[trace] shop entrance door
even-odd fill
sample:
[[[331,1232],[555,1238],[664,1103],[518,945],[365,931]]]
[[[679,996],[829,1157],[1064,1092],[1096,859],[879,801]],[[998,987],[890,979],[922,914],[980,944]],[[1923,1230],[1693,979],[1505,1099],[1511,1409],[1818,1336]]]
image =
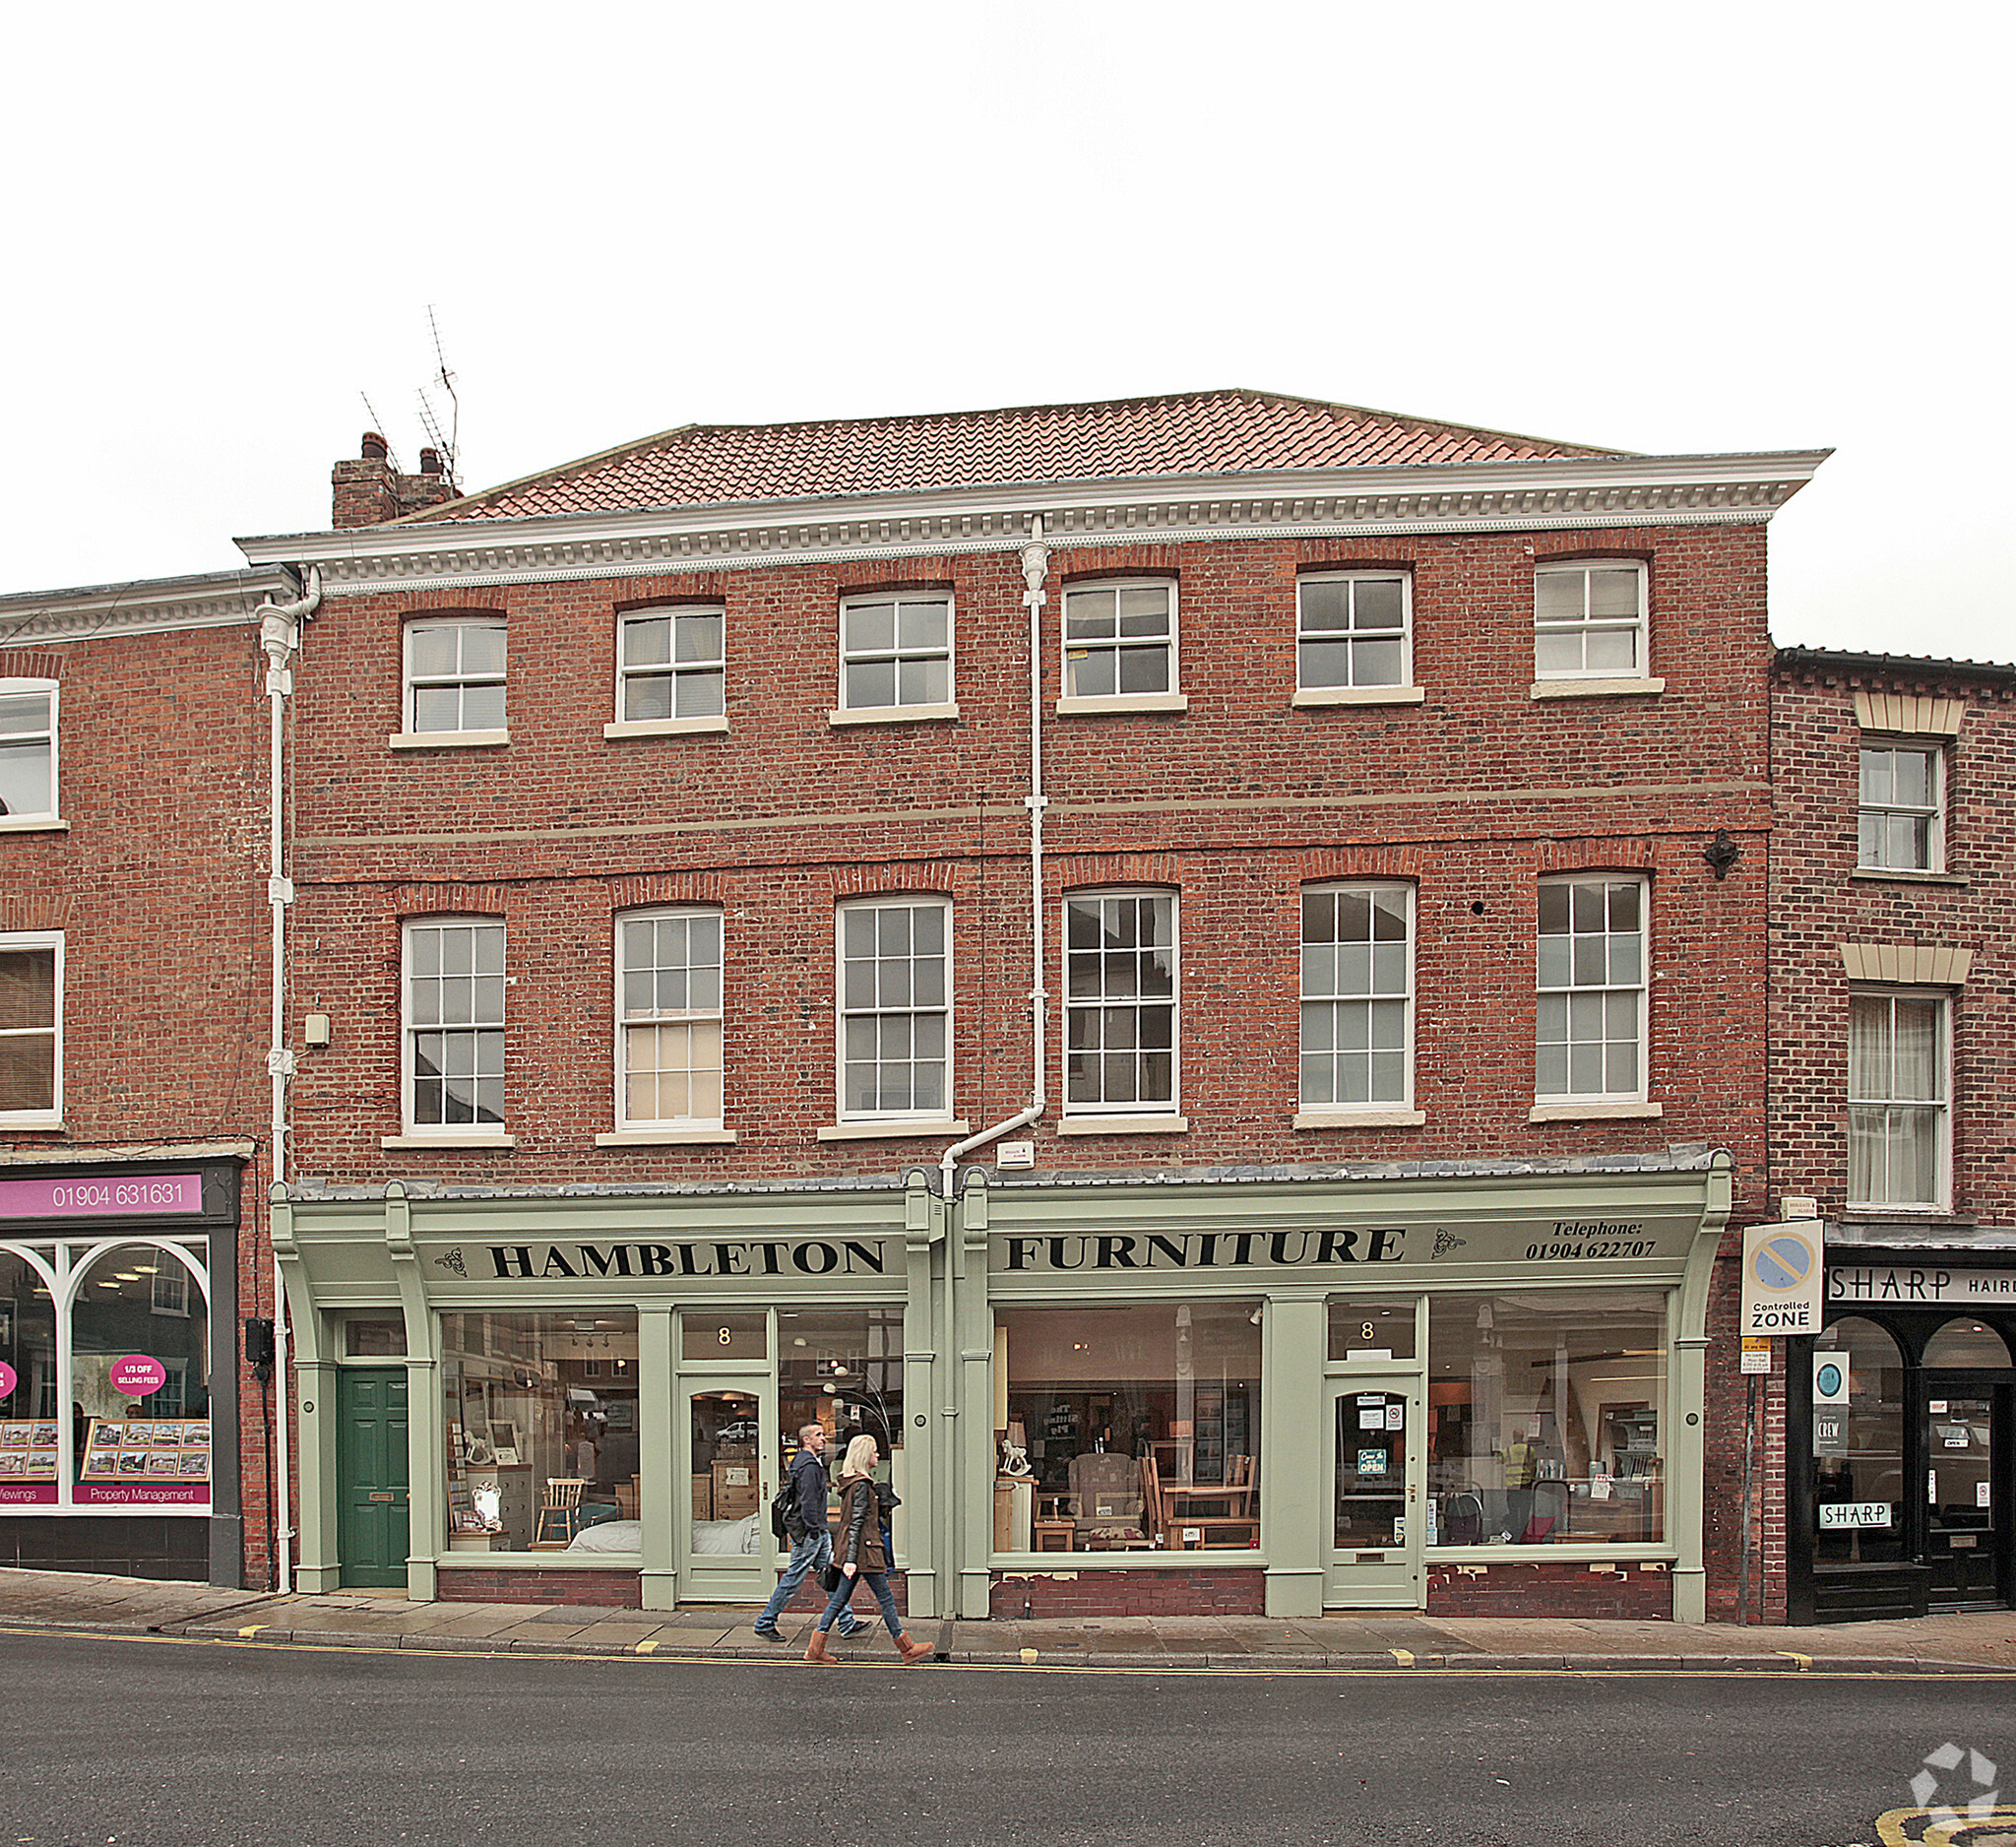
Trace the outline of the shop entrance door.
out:
[[[1985,1384],[1965,1374],[1924,1374],[1922,1427],[1927,1467],[1925,1545],[1929,1602],[1947,1607],[2008,1604],[2011,1597],[2010,1526],[2007,1509],[2010,1464],[2010,1386]]]
[[[778,1453],[776,1388],[767,1376],[745,1374],[713,1378],[684,1376],[679,1383],[684,1459],[679,1482],[682,1597],[700,1601],[762,1603],[775,1586],[776,1546],[769,1529],[769,1504],[778,1483],[772,1458]]]
[[[1325,1603],[1328,1608],[1421,1608],[1423,1591],[1420,1470],[1422,1443],[1420,1382],[1414,1376],[1384,1378],[1357,1377],[1332,1385],[1329,1420],[1327,1574]]]
[[[408,1582],[409,1515],[408,1378],[406,1368],[344,1368],[337,1372],[338,1441],[338,1530],[342,1584],[348,1587],[403,1586]]]

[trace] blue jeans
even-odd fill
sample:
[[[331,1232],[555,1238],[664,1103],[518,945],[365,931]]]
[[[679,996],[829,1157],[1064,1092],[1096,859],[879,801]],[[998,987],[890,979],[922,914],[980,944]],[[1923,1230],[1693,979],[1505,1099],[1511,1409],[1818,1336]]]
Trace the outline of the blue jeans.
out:
[[[845,1610],[851,1616],[850,1607],[854,1587],[861,1582],[866,1582],[876,1598],[884,1621],[892,1637],[900,1638],[904,1632],[902,1621],[896,1610],[893,1592],[886,1572],[862,1570],[854,1578],[844,1574],[817,1625],[822,1634],[832,1626],[837,1616]]]
[[[789,1603],[808,1573],[816,1573],[832,1557],[831,1531],[823,1526],[792,1542],[788,1560],[776,1589],[756,1623],[757,1627],[774,1627],[779,1616]],[[853,1624],[846,1632],[851,1632]]]

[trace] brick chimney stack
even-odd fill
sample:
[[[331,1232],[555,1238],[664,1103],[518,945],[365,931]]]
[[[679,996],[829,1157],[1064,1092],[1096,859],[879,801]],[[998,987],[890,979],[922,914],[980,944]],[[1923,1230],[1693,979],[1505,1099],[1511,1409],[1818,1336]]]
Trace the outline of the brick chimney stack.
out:
[[[332,523],[336,530],[380,524],[455,498],[457,491],[438,451],[430,447],[421,451],[419,475],[401,474],[392,467],[385,438],[375,431],[366,431],[360,441],[358,458],[339,461],[332,472],[333,504]]]

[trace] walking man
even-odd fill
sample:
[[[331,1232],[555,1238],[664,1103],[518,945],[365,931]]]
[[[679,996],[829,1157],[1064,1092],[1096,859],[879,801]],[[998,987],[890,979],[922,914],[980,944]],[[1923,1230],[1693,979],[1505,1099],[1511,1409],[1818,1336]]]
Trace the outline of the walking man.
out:
[[[764,1641],[786,1642],[776,1623],[809,1572],[815,1574],[832,1560],[832,1542],[828,1519],[829,1479],[823,1458],[827,1438],[822,1425],[812,1423],[800,1428],[800,1446],[790,1464],[790,1479],[796,1487],[795,1504],[786,1526],[792,1545],[788,1562],[777,1588],[754,1624],[754,1633]],[[839,1632],[850,1636],[862,1625],[848,1611],[848,1625]]]

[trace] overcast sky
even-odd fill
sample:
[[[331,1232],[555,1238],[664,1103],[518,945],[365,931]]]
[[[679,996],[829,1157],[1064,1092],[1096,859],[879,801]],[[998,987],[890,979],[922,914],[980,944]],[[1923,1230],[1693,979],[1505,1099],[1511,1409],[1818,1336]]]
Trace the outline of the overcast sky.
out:
[[[9,23],[0,144],[5,159],[7,427],[0,458],[9,591],[235,567],[234,536],[327,528],[331,463],[355,451],[368,394],[400,458],[415,466],[435,309],[461,404],[462,484],[474,488],[675,425],[932,412],[1243,385],[1653,453],[1832,448],[1838,453],[1773,525],[1773,635],[1786,644],[2015,661],[2008,83],[2016,8],[1966,3],[1917,11],[1814,5],[1313,7],[1090,4],[683,7],[260,7],[19,8]]]

